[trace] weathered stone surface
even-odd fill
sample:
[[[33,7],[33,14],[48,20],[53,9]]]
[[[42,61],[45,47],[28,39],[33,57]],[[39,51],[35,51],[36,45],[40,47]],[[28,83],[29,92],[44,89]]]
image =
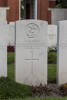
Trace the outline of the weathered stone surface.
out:
[[[58,41],[58,48],[57,61],[57,66],[58,78],[58,82],[59,86],[61,84],[67,83],[67,21],[60,21],[59,24],[59,28]]]
[[[64,8],[64,9],[59,8],[61,9],[56,8],[52,8],[54,9],[51,9],[51,24],[56,25],[58,24],[58,20],[59,21],[67,20],[67,9]]]
[[[7,18],[6,17],[7,13],[6,13],[9,8],[7,7],[0,7],[0,21],[3,21],[7,23]]]
[[[16,53],[15,57],[16,63],[16,74],[15,72],[16,80],[17,82],[29,85],[37,86],[41,84],[43,85],[47,84],[47,32],[48,26],[47,22],[43,21],[31,20],[27,20],[23,21],[17,21],[16,24]]]
[[[53,48],[51,47],[56,47],[57,45],[57,25],[48,25],[48,47]]]
[[[9,32],[8,35],[9,33],[8,38],[8,45],[13,46],[15,46],[15,22],[10,22],[12,23],[8,24],[9,30]]]
[[[5,76],[3,77],[7,76],[7,51],[8,37],[8,31],[9,33],[8,29],[8,25],[4,22],[0,21],[0,77]]]

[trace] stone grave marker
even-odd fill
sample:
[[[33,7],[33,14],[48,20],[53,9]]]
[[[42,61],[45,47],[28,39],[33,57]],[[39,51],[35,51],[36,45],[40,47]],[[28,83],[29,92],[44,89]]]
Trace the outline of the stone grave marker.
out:
[[[28,20],[25,20],[21,21],[17,21],[16,24],[16,50],[15,57],[16,71],[15,75],[16,79],[17,82],[25,84],[32,86],[32,85],[35,86],[39,86],[40,84],[44,85],[47,84],[47,40],[48,30],[47,32],[48,28],[48,25],[46,21],[29,20]]]
[[[6,19],[6,10],[9,8],[0,8],[0,77],[6,77],[7,75],[7,49],[8,39],[9,33],[9,29]]]
[[[64,21],[60,21],[59,24],[59,29],[58,27],[59,31],[58,29],[59,34],[58,32],[58,38],[57,36],[58,40],[58,46],[57,59],[57,66],[58,80],[58,84],[60,85],[66,83],[67,83],[67,21],[66,20]]]

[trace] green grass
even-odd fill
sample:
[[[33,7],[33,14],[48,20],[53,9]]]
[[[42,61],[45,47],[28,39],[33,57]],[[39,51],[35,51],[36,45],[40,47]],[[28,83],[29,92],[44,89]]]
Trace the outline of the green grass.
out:
[[[32,94],[32,90],[30,86],[24,85],[17,83],[9,78],[5,78],[4,77],[0,78],[0,98],[2,98],[2,100],[4,100],[5,97],[5,99],[12,98],[23,98],[30,97]]]
[[[57,56],[55,51],[51,51],[53,52],[48,52],[48,64],[56,64],[56,60]]]
[[[29,98],[25,99],[17,99],[20,100],[67,100],[67,98],[39,98],[41,99],[37,98]],[[7,99],[10,100],[18,100],[16,99]]]
[[[15,80],[15,69],[14,64],[10,64],[10,66],[8,63],[8,77],[13,80]]]
[[[7,58],[8,68],[8,77],[13,80],[15,80],[15,72],[14,59],[14,52],[8,52]]]
[[[14,63],[14,52],[8,52],[7,57],[8,61],[7,59],[8,62],[6,63],[10,64]]]
[[[48,64],[48,82],[56,82],[56,64]]]

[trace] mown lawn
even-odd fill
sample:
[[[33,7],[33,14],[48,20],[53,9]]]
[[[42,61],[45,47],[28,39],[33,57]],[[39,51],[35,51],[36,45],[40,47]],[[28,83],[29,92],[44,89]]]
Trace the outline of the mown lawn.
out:
[[[14,63],[14,52],[8,52],[7,57],[8,60],[7,61],[8,64],[10,64]]]
[[[13,80],[15,80],[15,69],[14,64],[8,64],[8,77]]]
[[[25,99],[7,99],[10,100],[67,100],[67,98],[39,98],[41,99],[35,98],[29,98]]]
[[[14,52],[8,52],[7,57],[8,69],[8,77],[13,80],[15,79],[15,71],[14,58]]]
[[[56,82],[56,72],[57,68],[56,70],[56,64],[48,64],[48,82]]]

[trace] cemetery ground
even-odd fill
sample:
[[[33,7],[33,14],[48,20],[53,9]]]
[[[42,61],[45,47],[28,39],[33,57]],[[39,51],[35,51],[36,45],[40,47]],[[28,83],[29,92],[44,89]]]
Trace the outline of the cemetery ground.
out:
[[[7,99],[10,100],[67,100],[67,98],[39,98],[41,99],[35,98],[29,98],[25,99]]]
[[[7,100],[17,100],[17,99],[9,99],[9,98],[23,98],[23,99],[19,99],[19,100],[66,100],[67,98],[58,98],[60,96],[61,97],[67,96],[67,84],[64,85],[60,87],[57,87],[57,85],[56,85],[56,52],[55,51],[53,52],[52,50],[51,52],[48,53],[48,62],[49,64],[48,64],[48,83],[49,85],[45,86],[45,87],[39,86],[39,87],[30,87],[30,86],[22,85],[22,84],[19,84],[14,81],[16,79],[14,79],[15,67],[14,67],[14,63],[15,61],[14,61],[14,53],[13,52],[10,52],[8,53],[7,58],[8,59],[8,78],[4,78],[4,77],[3,78],[0,78],[0,96],[2,98],[4,97],[4,98],[7,98]],[[56,98],[44,98],[44,97],[56,97]],[[60,90],[61,91],[61,94],[59,95],[58,93],[60,92],[58,90]],[[38,98],[41,98],[41,99],[38,99]],[[38,98],[36,98],[37,96]],[[44,99],[42,99],[43,97]],[[28,99],[28,98],[30,98]],[[27,99],[26,98],[27,98]]]

